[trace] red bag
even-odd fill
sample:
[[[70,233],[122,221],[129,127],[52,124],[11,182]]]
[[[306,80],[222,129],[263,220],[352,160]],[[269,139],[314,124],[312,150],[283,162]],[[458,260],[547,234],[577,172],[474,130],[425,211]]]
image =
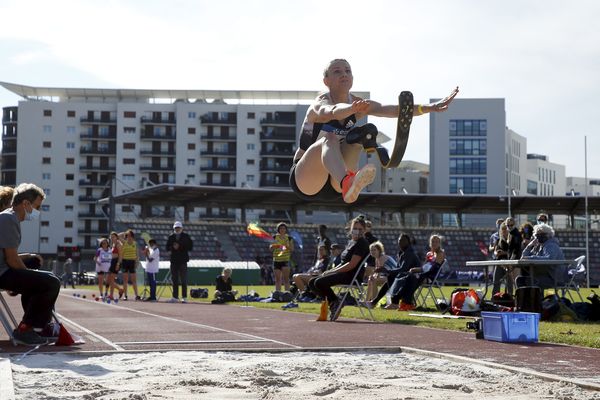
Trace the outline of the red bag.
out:
[[[454,315],[471,315],[480,312],[480,297],[474,289],[470,288],[456,291],[452,294],[451,301],[451,313]]]

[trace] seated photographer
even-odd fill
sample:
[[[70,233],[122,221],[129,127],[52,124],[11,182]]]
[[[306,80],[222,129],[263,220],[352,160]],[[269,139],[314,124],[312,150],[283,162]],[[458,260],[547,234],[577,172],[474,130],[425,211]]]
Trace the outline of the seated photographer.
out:
[[[532,239],[523,251],[521,259],[542,260],[563,260],[564,256],[553,228],[549,225],[545,223],[540,223],[534,227],[534,231]],[[533,285],[541,287],[542,289],[553,288],[558,284],[564,283],[567,275],[567,265],[550,265],[537,268],[533,273],[534,278]],[[521,269],[521,275],[516,278],[516,287],[532,286],[531,277],[531,266],[523,266]]]
[[[304,273],[296,274],[293,275],[293,281],[297,288],[299,293],[305,292],[308,284],[309,280],[314,277],[322,274],[328,267],[330,262],[330,258],[327,251],[327,247],[324,245],[320,245],[318,249],[319,257],[313,266],[309,270]]]
[[[221,299],[224,301],[235,301],[235,297],[238,292],[232,289],[233,282],[231,277],[232,273],[232,269],[228,267],[223,269],[222,274],[216,277],[215,284],[216,289],[214,293],[214,299]]]

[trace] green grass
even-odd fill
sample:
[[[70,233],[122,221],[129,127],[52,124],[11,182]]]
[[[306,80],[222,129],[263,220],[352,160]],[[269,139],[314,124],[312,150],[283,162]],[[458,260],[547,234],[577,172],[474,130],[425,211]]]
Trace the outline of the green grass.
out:
[[[595,348],[600,348],[600,322],[551,322],[541,321],[539,327],[539,340],[545,342],[573,345]],[[466,323],[469,319],[446,319],[411,316],[406,312],[391,311],[378,308],[372,311],[376,321],[442,329],[467,332],[473,332],[466,329]],[[254,291],[262,297],[269,297],[270,293],[274,290],[273,286],[235,286],[234,289],[239,291],[238,295],[243,295],[247,291]],[[287,309],[291,312],[299,312],[319,314],[320,304],[314,303],[300,303],[298,308]],[[341,316],[351,318],[362,318],[360,311],[357,307],[344,307]],[[251,305],[258,308],[277,309],[281,310],[282,303],[268,303],[252,302]],[[214,292],[214,288],[210,286],[193,286],[197,287],[209,287],[209,299],[188,299],[194,302],[210,302]],[[448,299],[454,287],[444,287],[443,292]],[[581,293],[584,299],[594,290],[582,288]],[[417,311],[423,314],[440,314],[435,311]],[[80,286],[83,288],[97,291],[97,286]],[[165,295],[170,293],[170,290],[166,290]]]

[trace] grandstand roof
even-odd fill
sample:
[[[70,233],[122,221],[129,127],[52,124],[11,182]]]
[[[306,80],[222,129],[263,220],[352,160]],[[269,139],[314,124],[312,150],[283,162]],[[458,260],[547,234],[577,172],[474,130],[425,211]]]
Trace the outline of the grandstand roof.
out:
[[[135,204],[152,206],[161,205],[197,207],[258,208],[281,210],[314,210],[349,211],[365,210],[399,212],[467,213],[471,214],[484,213],[506,213],[509,199],[505,196],[489,195],[447,195],[423,194],[363,193],[355,203],[345,205],[342,201],[305,200],[300,198],[289,189],[259,189],[186,185],[160,184],[115,196],[114,201],[118,204]],[[511,201],[512,214],[538,213],[541,209],[550,214],[575,215],[585,215],[585,198],[580,196],[555,196],[551,197],[531,196],[512,196]],[[588,197],[588,209],[590,214],[600,214],[600,197]],[[106,203],[108,198],[100,201]]]

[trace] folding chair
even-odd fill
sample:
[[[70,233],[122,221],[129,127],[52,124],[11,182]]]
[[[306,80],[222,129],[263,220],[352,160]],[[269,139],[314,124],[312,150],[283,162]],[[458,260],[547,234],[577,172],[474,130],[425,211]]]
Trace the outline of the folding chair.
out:
[[[417,307],[426,308],[428,298],[432,299],[438,311],[442,311],[438,303],[439,298],[443,300],[445,304],[449,304],[442,290],[442,285],[439,279],[442,271],[447,270],[449,267],[448,261],[445,259],[434,278],[425,281],[416,289],[414,296]],[[436,289],[440,296],[436,296]]]
[[[366,308],[371,320],[374,321],[374,317],[370,308],[366,306],[366,294],[363,288],[362,281],[359,277],[360,272],[365,269],[366,261],[366,257],[356,269],[356,271],[350,284],[341,285],[335,285],[334,288],[338,290],[337,294],[339,298],[342,293],[342,290],[345,290],[340,300],[339,308],[343,307],[346,299],[351,294],[356,300],[357,304],[355,305],[358,307],[362,317],[367,317],[362,309]],[[337,315],[340,312],[339,309],[335,311]]]
[[[571,291],[575,291],[580,299],[580,302],[585,302],[580,292],[579,284],[577,282],[577,278],[581,276],[586,273],[586,268],[583,263],[585,260],[586,256],[582,255],[574,260],[574,261],[569,267],[567,272],[568,274],[567,282],[561,285],[557,285],[556,290],[556,294],[560,289],[561,293],[561,297],[568,295],[571,301],[575,302],[573,295],[572,296]]]
[[[18,345],[17,344],[14,338],[13,333],[17,326],[18,325],[16,320],[6,301],[2,295],[2,290],[0,290],[0,322],[3,326],[9,338],[14,346]]]

